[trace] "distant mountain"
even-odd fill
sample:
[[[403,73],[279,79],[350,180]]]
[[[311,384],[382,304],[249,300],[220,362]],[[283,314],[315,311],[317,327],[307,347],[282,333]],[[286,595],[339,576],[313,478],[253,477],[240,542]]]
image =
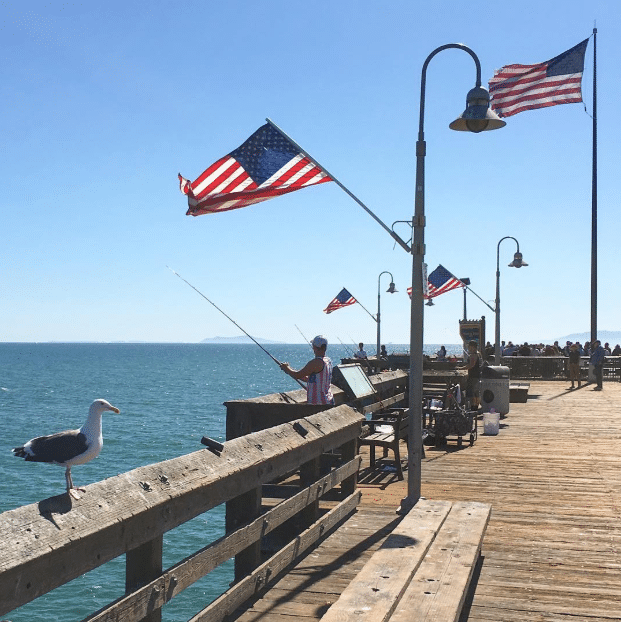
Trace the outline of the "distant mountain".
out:
[[[597,337],[602,343],[602,344],[607,342],[616,345],[617,343],[621,344],[621,331],[612,331],[602,330],[598,332]],[[589,332],[583,332],[564,336],[557,339],[561,345],[567,341],[584,343],[586,341],[590,341],[591,336]]]
[[[199,343],[214,344],[249,344],[253,343],[251,339],[246,336],[230,337],[223,337],[218,336],[204,339]],[[255,337],[256,341],[263,344],[282,344],[287,342],[273,341],[269,340],[258,337]]]

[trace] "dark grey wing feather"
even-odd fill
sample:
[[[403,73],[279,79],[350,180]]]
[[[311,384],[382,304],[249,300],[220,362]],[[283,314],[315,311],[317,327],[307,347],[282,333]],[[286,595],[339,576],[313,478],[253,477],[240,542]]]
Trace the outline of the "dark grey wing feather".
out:
[[[26,461],[49,462],[63,463],[85,452],[88,447],[86,436],[78,431],[68,431],[46,436],[38,437],[30,441],[31,449],[34,455],[24,455]]]

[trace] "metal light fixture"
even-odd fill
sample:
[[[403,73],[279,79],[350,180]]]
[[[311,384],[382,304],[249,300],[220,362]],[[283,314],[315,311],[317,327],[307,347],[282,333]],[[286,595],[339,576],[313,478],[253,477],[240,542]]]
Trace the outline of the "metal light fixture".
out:
[[[519,268],[528,266],[528,264],[522,260],[522,253],[519,252],[519,251],[514,254],[514,258],[512,262],[508,265],[508,267],[512,267]]]
[[[497,115],[490,107],[490,99],[489,92],[481,86],[477,86],[468,92],[466,100],[466,110],[454,121],[449,125],[450,129],[458,131],[469,131],[475,133],[497,129],[504,127],[507,123],[501,120]]]
[[[385,291],[388,293],[398,293],[398,290],[397,290],[395,285],[394,282],[391,282],[388,289]]]
[[[434,306],[435,304],[431,298],[425,303],[426,305],[427,306]]]
[[[505,236],[498,242],[497,249],[496,291],[495,308],[495,334],[494,357],[494,364],[499,366],[501,361],[500,342],[500,278],[499,255],[500,246],[503,241],[507,239],[511,239],[517,244],[517,250],[514,254],[514,260],[507,266],[510,267],[519,268],[529,266],[525,261],[524,263],[522,254],[519,250],[519,243],[516,238],[509,236]]]

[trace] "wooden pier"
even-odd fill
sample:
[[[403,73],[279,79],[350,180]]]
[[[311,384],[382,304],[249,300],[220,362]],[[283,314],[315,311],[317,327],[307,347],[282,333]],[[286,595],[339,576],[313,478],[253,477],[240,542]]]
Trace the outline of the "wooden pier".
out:
[[[285,622],[321,619],[354,581],[369,580],[368,562],[406,521],[395,512],[407,491],[407,480],[399,481],[392,452],[370,469],[368,449],[362,447],[360,472],[354,446],[363,418],[345,403],[327,412],[303,412],[300,418],[289,419],[284,410],[300,407],[295,392],[230,403],[231,432],[221,456],[207,450],[149,466],[89,486],[84,500],[72,507],[64,495],[0,515],[5,547],[0,567],[1,615],[119,554],[126,554],[126,597],[89,616],[88,620],[159,620],[161,608],[182,589],[229,557],[236,556],[236,585],[214,603],[197,602],[194,621],[205,620],[228,622]],[[513,403],[496,436],[485,436],[481,424],[475,445],[427,447],[422,467],[422,495],[430,501],[463,507],[463,502],[493,506],[480,556],[459,618],[460,622],[608,622],[621,619],[621,383],[607,381],[602,392],[594,392],[591,384],[570,392],[568,382],[531,380],[527,403]],[[196,542],[197,553],[170,569],[161,568],[162,537],[164,532],[219,503],[227,503],[227,535],[217,542]],[[267,561],[260,539],[297,515],[297,536]],[[384,404],[395,405],[403,398],[403,375],[390,372],[373,382]],[[274,478],[293,493],[284,504],[269,496]],[[254,430],[264,410],[274,414],[273,428]],[[338,455],[337,469],[325,474],[325,456]],[[376,404],[361,404],[365,412],[376,412]],[[438,616],[426,619],[442,621],[457,618]],[[403,443],[401,455],[405,465],[407,452]],[[339,392],[337,403],[347,398]]]
[[[605,382],[603,392],[592,392],[593,384],[568,392],[569,382],[531,382],[528,403],[512,404],[510,413],[501,420],[499,436],[484,436],[482,428],[474,446],[460,449],[450,441],[445,448],[427,447],[422,472],[422,494],[428,498],[491,503],[492,513],[483,544],[482,558],[475,571],[474,582],[459,622],[608,622],[621,620],[621,383]],[[359,485],[363,497],[358,512],[275,585],[264,597],[258,600],[236,618],[240,622],[286,622],[321,618],[382,542],[398,520],[395,510],[407,491],[407,480],[401,483],[391,468],[390,458],[370,472],[368,457],[364,453]]]

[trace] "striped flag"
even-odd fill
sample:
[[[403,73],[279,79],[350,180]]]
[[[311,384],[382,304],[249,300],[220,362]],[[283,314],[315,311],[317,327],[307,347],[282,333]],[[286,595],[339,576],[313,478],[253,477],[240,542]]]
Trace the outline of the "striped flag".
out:
[[[571,49],[550,60],[540,64],[524,65],[517,64],[505,66],[495,72],[494,76],[489,82],[489,92],[492,97],[491,106],[500,117],[508,117],[523,111],[563,104],[582,102],[581,84],[584,65],[584,59],[588,38]]]
[[[356,303],[357,301],[344,287],[339,294],[330,302],[328,306],[324,311],[327,314],[342,308]]]
[[[261,127],[239,147],[210,166],[193,183],[179,175],[180,191],[188,196],[188,210],[186,214],[195,216],[240,208],[316,184],[333,180],[326,174],[274,127],[268,123]]]
[[[466,285],[441,265],[440,265],[429,274],[427,282],[428,283],[429,293],[423,296],[426,300],[440,295],[454,289],[460,288]],[[410,286],[407,290],[411,299],[412,289]]]

